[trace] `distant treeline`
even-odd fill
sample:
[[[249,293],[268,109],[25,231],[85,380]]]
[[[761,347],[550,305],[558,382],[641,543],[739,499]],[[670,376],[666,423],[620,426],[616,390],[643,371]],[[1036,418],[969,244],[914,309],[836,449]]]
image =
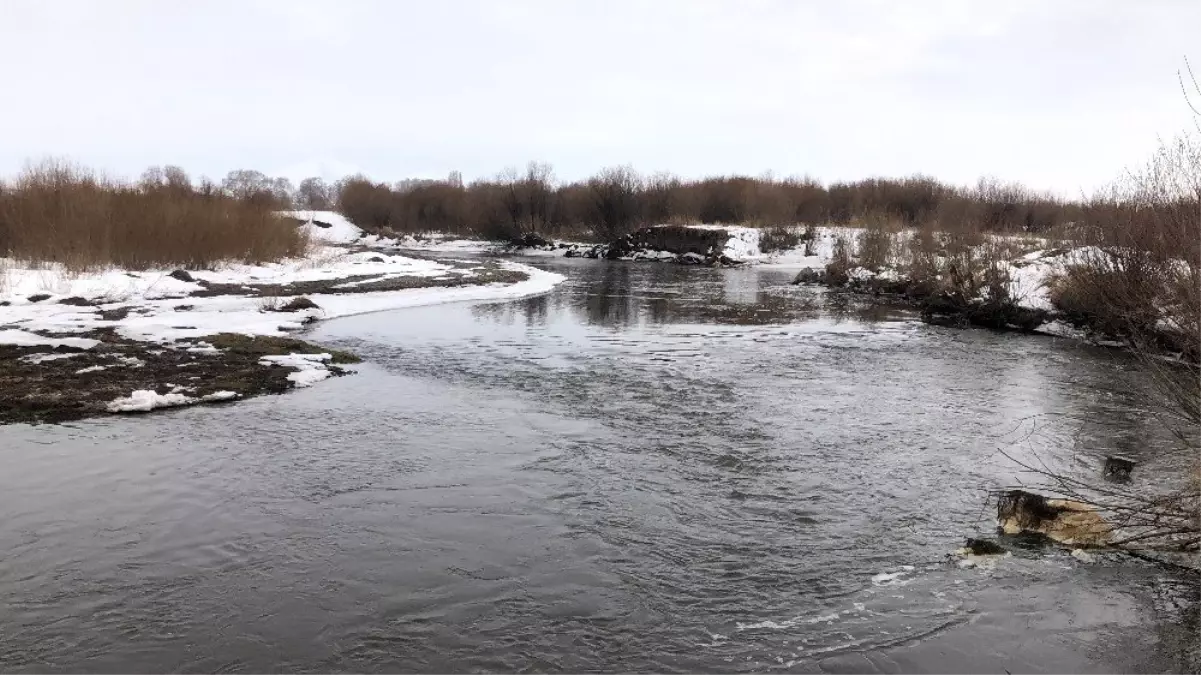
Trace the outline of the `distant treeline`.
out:
[[[0,251],[50,246],[69,230],[74,248],[95,249],[81,241],[83,235],[111,237],[113,213],[96,213],[97,200],[86,209],[62,200],[67,195],[131,193],[173,197],[170,215],[157,221],[175,221],[178,204],[236,206],[250,220],[269,210],[288,209],[338,210],[366,230],[398,234],[442,232],[504,240],[526,233],[610,241],[641,226],[668,223],[714,223],[768,226],[820,224],[918,227],[947,231],[1055,233],[1068,224],[1122,231],[1150,215],[1147,206],[1119,195],[1069,201],[1019,185],[984,178],[971,187],[949,185],[928,177],[878,178],[826,184],[813,179],[733,176],[685,179],[666,173],[643,175],[628,167],[609,168],[584,181],[558,182],[549,164],[531,162],[524,171],[509,168],[492,178],[465,184],[457,172],[441,180],[419,179],[384,184],[356,174],[329,184],[318,177],[305,179],[299,185],[252,170],[231,171],[223,180],[193,179],[178,166],[151,167],[135,182],[113,181],[64,162],[50,161],[35,165],[14,180],[0,184]],[[29,204],[36,192],[45,206],[19,211],[17,197]],[[1186,213],[1197,200],[1193,194],[1182,203]],[[1149,208],[1158,216],[1166,201]],[[120,217],[123,224],[143,215]],[[44,226],[36,223],[39,218],[54,221]]]
[[[365,229],[403,234],[435,231],[497,239],[512,238],[528,232],[561,237],[569,236],[611,240],[644,225],[668,223],[744,224],[766,226],[802,224],[860,225],[881,221],[908,227],[962,228],[1001,232],[1045,232],[1063,224],[1082,221],[1089,206],[1079,201],[1066,200],[1019,185],[983,178],[973,187],[949,185],[928,177],[878,178],[826,184],[813,179],[733,176],[686,179],[664,173],[644,175],[628,167],[607,168],[585,181],[558,182],[549,164],[530,162],[524,171],[509,168],[493,178],[464,183],[457,172],[442,180],[418,179],[385,184],[357,174],[332,183],[310,177],[297,184],[253,170],[232,170],[222,181],[194,180],[177,166],[152,167],[133,185],[153,186],[161,184],[267,208],[337,210]]]
[[[336,208],[364,228],[407,233],[434,231],[475,234],[499,240],[532,231],[551,236],[590,234],[599,239],[612,239],[643,225],[667,223],[716,223],[762,225],[815,224],[853,225],[880,218],[907,226],[936,225],[969,226],[983,230],[1040,232],[1080,218],[1082,205],[1015,185],[985,179],[968,189],[920,176],[896,179],[879,178],[827,184],[808,178],[777,179],[736,176],[687,180],[668,174],[643,175],[628,167],[607,168],[588,180],[566,183],[557,182],[549,165],[531,162],[523,173],[510,168],[493,179],[464,184],[455,174],[446,180],[425,180],[386,184],[356,175],[327,186],[318,179],[304,180],[291,198],[298,208]]]

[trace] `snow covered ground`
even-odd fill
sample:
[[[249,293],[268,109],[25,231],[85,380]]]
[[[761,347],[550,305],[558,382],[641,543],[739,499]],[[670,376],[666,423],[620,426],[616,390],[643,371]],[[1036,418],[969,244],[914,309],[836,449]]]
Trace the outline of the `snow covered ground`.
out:
[[[854,228],[830,226],[814,228],[816,235],[814,242],[808,248],[804,245],[788,250],[765,253],[760,250],[760,228],[741,226],[694,224],[686,227],[709,230],[723,230],[729,232],[730,236],[722,252],[727,258],[742,263],[796,269],[823,267],[831,259],[835,238],[853,234]],[[567,248],[512,248],[496,242],[464,238],[443,233],[429,233],[390,238],[353,232],[334,226],[325,231],[332,233],[346,233],[353,236],[341,238],[341,242],[384,248],[392,248],[431,253],[506,253],[522,257],[562,257],[572,248],[578,254],[597,245],[588,243],[559,241],[555,242]],[[667,251],[640,251],[624,259],[639,261],[676,261],[680,255]],[[302,218],[312,217],[321,222],[337,222],[340,216],[332,212],[291,212]],[[310,227],[309,231],[315,236],[322,236],[322,229]],[[794,230],[799,234],[805,229],[798,226]]]
[[[1046,239],[1023,235],[997,235],[988,235],[990,245],[1001,243],[1016,251],[1010,259],[1001,259],[996,263],[1007,278],[1006,290],[1014,305],[1023,309],[1047,312],[1051,319],[1037,327],[1036,332],[1068,338],[1085,339],[1100,345],[1123,346],[1123,343],[1112,342],[1089,335],[1084,331],[1065,322],[1052,300],[1052,290],[1058,280],[1067,276],[1073,267],[1092,266],[1105,257],[1103,251],[1093,246],[1055,247]],[[816,228],[818,233],[812,248],[813,256],[798,256],[796,250],[785,252],[775,257],[768,256],[766,264],[820,269],[833,260],[834,242],[841,237],[847,240],[852,263],[858,252],[857,236],[862,230],[839,227]],[[859,266],[847,270],[847,276],[858,281],[880,280],[897,281],[905,279],[908,273],[903,266],[893,266],[874,271]],[[893,236],[909,237],[911,233],[903,232]],[[982,291],[981,300],[985,299],[986,291]]]
[[[419,236],[408,235],[395,239],[382,238],[376,235],[369,235],[362,240],[370,245],[387,245],[409,250],[440,253],[487,253],[496,251],[502,248],[498,243],[483,240],[459,238],[439,233],[432,233]]]
[[[445,302],[509,300],[548,292],[565,277],[509,261],[492,263],[504,271],[523,273],[527,278],[519,282],[443,286],[364,292],[345,292],[357,283],[415,279],[414,283],[456,283],[478,273],[469,266],[419,259],[382,251],[352,252],[342,245],[353,243],[370,245],[359,229],[335,212],[289,212],[309,222],[303,226],[315,242],[309,256],[262,265],[228,264],[219,269],[181,273],[168,269],[137,271],[117,269],[80,273],[52,264],[29,265],[16,260],[0,259],[0,345],[62,347],[89,350],[100,343],[87,335],[98,329],[112,329],[123,339],[169,347],[206,348],[201,338],[219,333],[239,333],[252,336],[279,336],[298,329],[310,321]],[[130,398],[113,401],[109,408],[113,412],[138,411],[198,402],[184,393],[132,392]],[[307,353],[264,358],[296,370],[290,379],[300,387],[330,376],[324,360]],[[327,292],[304,293],[317,307],[288,312],[277,311],[300,294],[263,296],[250,287],[269,285],[279,287],[325,281],[333,285],[311,286]]]
[[[722,251],[723,255],[730,259],[744,264],[763,265],[785,269],[822,268],[832,260],[835,243],[839,237],[854,238],[857,228],[833,226],[820,226],[812,228],[813,238],[812,242],[801,242],[798,246],[785,250],[765,252],[761,250],[762,228],[744,226],[693,224],[686,227],[705,230],[724,230],[730,235]],[[791,230],[799,236],[803,234],[806,228],[802,226],[791,226]],[[647,255],[646,260],[654,257]]]

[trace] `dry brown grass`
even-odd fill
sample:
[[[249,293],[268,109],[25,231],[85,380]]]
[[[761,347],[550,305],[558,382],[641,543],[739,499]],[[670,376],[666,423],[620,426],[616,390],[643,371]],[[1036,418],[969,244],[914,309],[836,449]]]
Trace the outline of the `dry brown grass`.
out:
[[[117,266],[134,269],[167,266],[206,268],[223,261],[258,263],[305,254],[309,241],[293,221],[275,216],[270,205],[192,188],[191,184],[145,182],[135,185],[105,177],[66,162],[50,160],[28,167],[11,183],[0,189],[0,254],[35,263],[60,263],[75,271]]]

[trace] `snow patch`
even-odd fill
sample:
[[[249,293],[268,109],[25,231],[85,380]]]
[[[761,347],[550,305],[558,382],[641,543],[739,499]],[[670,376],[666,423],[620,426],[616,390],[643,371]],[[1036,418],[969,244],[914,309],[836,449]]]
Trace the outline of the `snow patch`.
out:
[[[52,354],[33,354],[22,357],[21,361],[34,364],[63,359],[78,357],[82,353],[56,353]]]
[[[743,261],[750,261],[757,260],[763,256],[760,250],[760,230],[756,228],[736,226],[722,228],[730,235],[723,250],[724,255],[734,260]]]
[[[101,343],[97,340],[85,338],[50,338],[17,329],[0,330],[0,344],[7,344],[19,346],[29,346],[70,347],[80,349],[91,349]]]
[[[295,369],[288,376],[288,380],[292,381],[296,387],[306,387],[331,377],[333,373],[326,364],[333,358],[329,353],[320,353],[318,354],[296,354],[265,356],[259,362],[264,365],[278,365]]]
[[[107,410],[112,413],[148,412],[154,409],[183,406],[192,403],[195,399],[179,393],[159,394],[152,390],[135,390],[129,397],[117,399],[107,404]]]
[[[300,227],[307,233],[311,240],[345,244],[354,242],[364,235],[363,231],[339,213],[331,211],[318,211],[296,210],[278,212],[282,215],[305,221]]]
[[[403,249],[433,252],[460,253],[486,253],[498,250],[501,246],[493,242],[480,240],[449,238],[437,235],[425,235],[420,238],[408,235],[397,239],[382,239],[375,237],[377,243],[396,246]],[[372,235],[368,235],[367,239],[371,239]]]
[[[239,398],[241,395],[236,392],[225,390],[219,391],[199,397],[193,397],[181,393],[182,388],[177,385],[167,385],[173,387],[173,391],[166,394],[159,394],[152,390],[136,390],[128,397],[117,399],[107,404],[106,409],[111,413],[134,413],[149,412],[156,409],[178,407],[202,403],[227,401]]]

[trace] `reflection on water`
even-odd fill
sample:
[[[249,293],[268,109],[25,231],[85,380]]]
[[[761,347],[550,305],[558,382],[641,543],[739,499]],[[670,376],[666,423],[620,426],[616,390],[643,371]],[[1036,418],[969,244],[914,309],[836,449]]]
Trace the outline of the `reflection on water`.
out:
[[[519,314],[526,324],[544,324],[549,312],[569,313],[575,320],[618,330],[669,323],[713,323],[737,325],[783,324],[822,316],[836,324],[851,319],[864,323],[896,319],[904,315],[897,309],[859,302],[846,295],[827,296],[825,290],[815,286],[792,286],[789,272],[750,268],[726,270],[658,264],[627,265],[623,264],[602,265],[566,262],[564,272],[571,275],[566,288],[579,292],[564,292],[508,303],[478,305],[473,310],[476,316],[512,324]]]
[[[94,420],[66,427],[0,427],[0,547],[7,552],[0,570],[0,667],[5,670],[694,671],[1049,671],[1188,670],[1189,626],[1196,627],[1195,587],[1147,564],[1111,556],[1086,566],[1060,550],[1020,549],[990,570],[960,570],[943,561],[965,536],[990,530],[983,490],[1021,479],[997,449],[1089,472],[1115,449],[1140,458],[1140,481],[1173,475],[1163,431],[1128,405],[1139,376],[1121,356],[1050,339],[927,327],[907,315],[788,284],[789,274],[768,269],[723,270],[562,260],[545,262],[571,278],[552,295],[510,303],[441,306],[348,318],[319,326],[312,339],[357,350],[367,359],[360,373],[288,395],[138,418]]]

